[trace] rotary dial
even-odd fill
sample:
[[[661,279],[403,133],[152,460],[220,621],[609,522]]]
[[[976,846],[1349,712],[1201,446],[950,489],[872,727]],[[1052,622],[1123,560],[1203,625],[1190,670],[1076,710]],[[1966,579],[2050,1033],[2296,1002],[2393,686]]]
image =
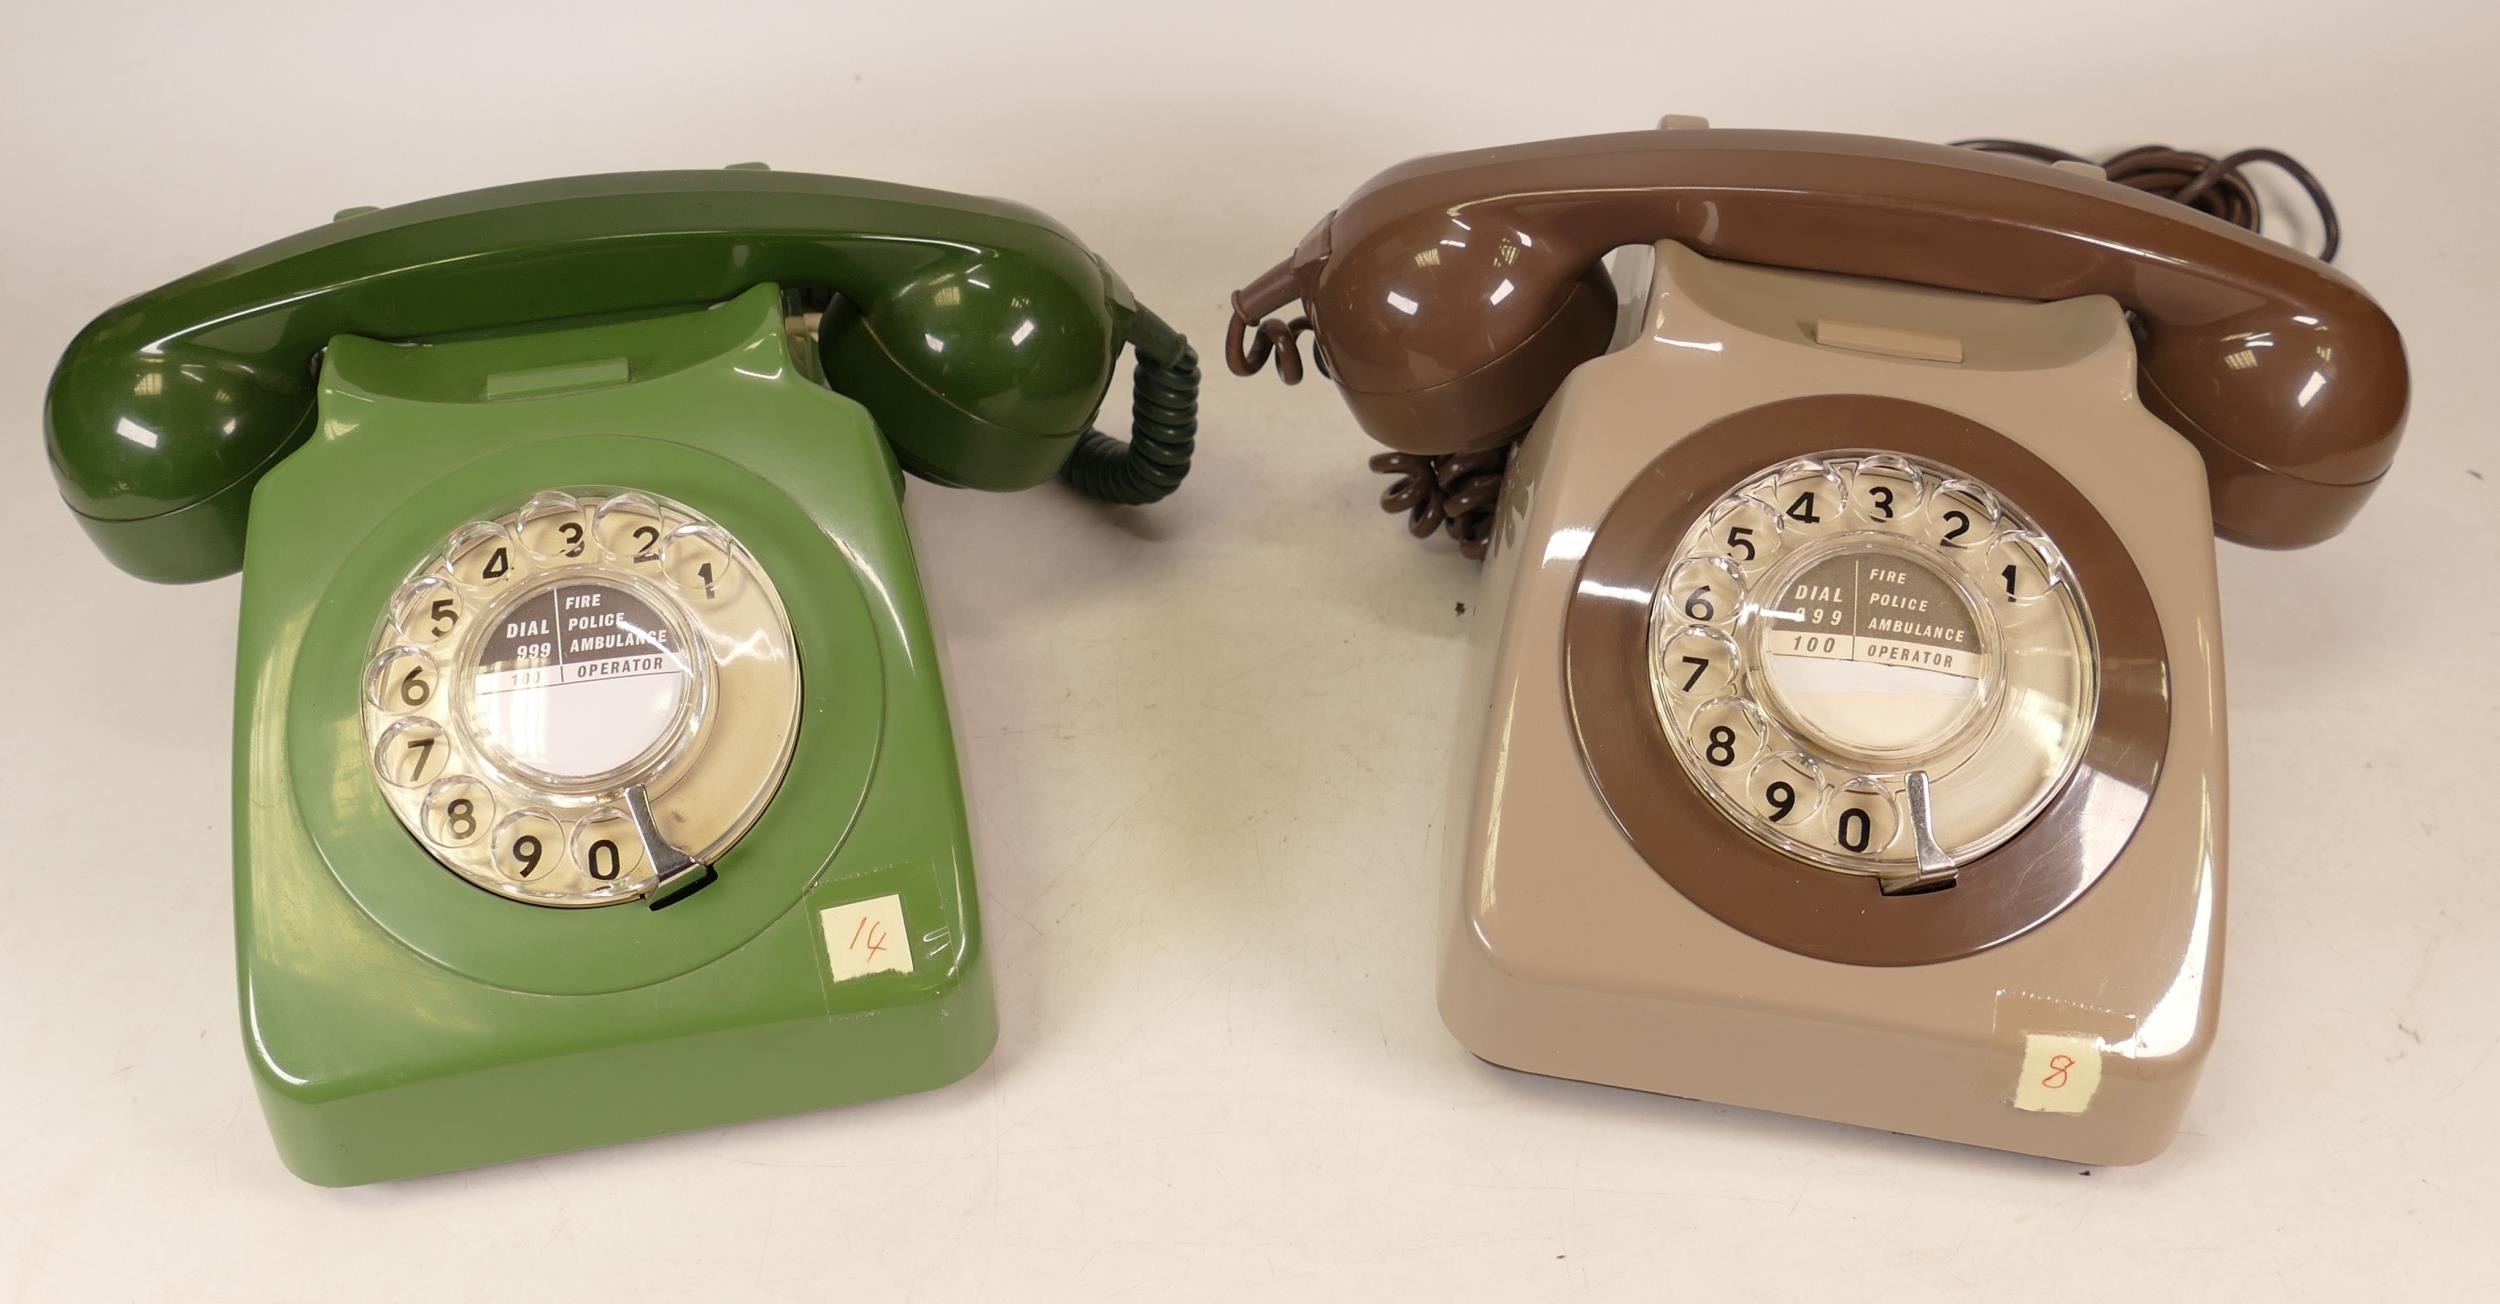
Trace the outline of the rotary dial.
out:
[[[1695,522],[1668,561],[1650,621],[1650,665],[1655,709],[1679,759],[1699,788],[1740,827],[1784,853],[1832,870],[1877,876],[1891,889],[1949,883],[1960,866],[2005,842],[2041,811],[2072,774],[2091,729],[2098,689],[2093,640],[2086,604],[2054,543],[1991,487],[1932,462],[1889,452],[1839,451],[1769,467],[1724,492]]]
[[[464,524],[407,576],[376,627],[364,685],[363,723],[372,778],[408,832],[442,865],[483,889],[529,904],[580,907],[670,897],[710,879],[709,864],[754,823],[782,778],[795,741],[799,682],[795,644],[778,594],[760,564],[725,530],[684,505],[632,490],[575,488],[544,491],[513,512]]]

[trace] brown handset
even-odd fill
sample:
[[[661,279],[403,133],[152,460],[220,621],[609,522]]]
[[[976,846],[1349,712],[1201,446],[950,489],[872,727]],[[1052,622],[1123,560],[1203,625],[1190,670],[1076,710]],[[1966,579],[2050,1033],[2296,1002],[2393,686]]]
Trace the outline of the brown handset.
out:
[[[1426,157],[1381,172],[1312,229],[1292,256],[1240,290],[1227,353],[1240,372],[1289,339],[1275,323],[1255,334],[1249,323],[1302,299],[1321,363],[1368,434],[1394,449],[1432,455],[1497,446],[1525,430],[1571,369],[1606,349],[1617,304],[1601,260],[1613,248],[1668,239],[1712,258],[2044,301],[2105,294],[2127,309],[2136,328],[2142,403],[2194,443],[2209,472],[2217,532],[2234,541],[2275,548],[2317,543],[2345,526],[2391,464],[2408,401],[2402,341],[2386,314],[2351,279],[2288,247],[2114,182],[1969,149],[1842,134],[1722,129],[1618,133]]]
[[[2343,274],[2179,200],[2203,200],[2253,226],[2254,201],[2225,165],[2164,151],[2060,168],[1989,152],[1841,135],[1675,128],[1425,158],[1381,173],[1236,298],[1228,362],[1298,377],[1300,330],[1390,464],[1422,534],[1441,512],[1485,570],[1463,626],[1472,645],[1456,810],[1439,826],[1449,874],[1438,1003],[1451,1032],[1484,1060],[1541,1073],[2102,1164],[2148,1159],[2174,1135],[2217,1027],[2229,815],[2215,537],[2289,548],[2336,534],[2388,470],[2408,401],[2402,341],[2384,313]],[[1652,264],[1623,314],[1601,259],[1643,245]],[[1259,320],[1300,298],[1308,323]]]

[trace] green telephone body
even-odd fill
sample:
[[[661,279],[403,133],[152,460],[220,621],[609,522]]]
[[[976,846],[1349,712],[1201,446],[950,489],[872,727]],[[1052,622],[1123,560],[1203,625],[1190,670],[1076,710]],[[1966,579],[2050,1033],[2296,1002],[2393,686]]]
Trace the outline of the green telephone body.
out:
[[[143,578],[181,581],[244,570],[236,703],[234,868],[243,1036],[277,1148],[300,1177],[334,1186],[434,1172],[932,1088],[976,1069],[996,1038],[962,793],[929,621],[900,507],[902,469],[959,486],[1016,489],[1060,473],[1097,498],[1148,500],[1178,483],[1194,426],[1195,356],[1067,232],[1013,204],[843,179],[731,169],[586,177],[504,187],[355,215],[210,268],[109,310],[69,346],[48,395],[46,433],[65,499],[112,561]],[[601,603],[678,633],[615,626],[678,658],[646,678],[535,689],[596,742],[643,719],[614,703],[680,712],[631,795],[634,834],[582,842],[617,814],[614,790],[550,780],[547,811],[524,810],[433,766],[466,746],[493,783],[547,758],[479,741],[509,715],[481,684],[560,678],[564,668],[519,669],[495,633],[525,628],[524,607]],[[680,553],[750,570],[749,604],[777,594],[766,654],[710,643]],[[671,800],[738,766],[753,791],[701,866],[671,859]],[[1124,342],[1139,347],[1139,427],[1130,445],[1089,430]],[[601,532],[647,508],[669,530],[666,561]],[[778,773],[726,748],[761,721],[786,758]],[[389,741],[432,729],[433,743],[399,775]],[[515,559],[462,570],[484,536]],[[431,656],[397,643],[444,628]],[[477,663],[456,710],[452,679]]]

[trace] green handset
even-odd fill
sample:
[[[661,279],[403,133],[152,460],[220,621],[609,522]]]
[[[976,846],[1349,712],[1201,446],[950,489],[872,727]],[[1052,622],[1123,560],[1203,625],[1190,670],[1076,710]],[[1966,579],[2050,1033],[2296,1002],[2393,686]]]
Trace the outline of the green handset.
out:
[[[218,264],[108,310],[70,344],[49,388],[45,427],[63,497],[114,563],[143,578],[188,582],[237,569],[253,484],[313,432],[317,360],[336,335],[399,341],[520,328],[550,319],[643,313],[721,301],[762,283],[831,299],[819,349],[827,382],[866,407],[888,434],[904,467],[937,482],[988,489],[1026,488],[1060,470],[1095,495],[1134,502],[1168,492],[1188,469],[1187,412],[1158,412],[1133,446],[1087,436],[1123,341],[1135,341],[1150,374],[1139,395],[1182,409],[1194,403],[1194,368],[1179,376],[1185,342],[1137,306],[1121,280],[1055,222],[1013,203],[845,178],[736,169],[586,176],[497,187],[357,214]]]
[[[244,570],[236,708],[236,916],[244,1039],[279,1152],[307,1180],[347,1184],[433,1172],[929,1088],[969,1073],[995,1040],[960,782],[924,603],[900,507],[902,469],[948,484],[1012,490],[1052,476],[1109,502],[1152,502],[1186,474],[1195,425],[1196,356],[1065,229],[1018,205],[857,180],[733,169],[585,177],[508,186],[357,214],[219,264],[110,309],[70,344],[48,392],[46,434],[63,495],[107,557],[142,578],[183,582]],[[1126,443],[1090,429],[1124,344],[1138,350],[1133,434]]]

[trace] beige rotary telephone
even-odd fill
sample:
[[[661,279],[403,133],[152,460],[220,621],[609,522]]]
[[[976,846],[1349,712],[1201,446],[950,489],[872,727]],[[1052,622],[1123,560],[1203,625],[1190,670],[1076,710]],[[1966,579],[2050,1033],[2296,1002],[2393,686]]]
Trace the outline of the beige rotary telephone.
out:
[[[1316,226],[1294,255],[1237,295],[1230,360],[1245,373],[1297,328],[1257,319],[1301,299],[1323,365],[1369,434],[1415,458],[1498,448],[1525,432],[1491,517],[1448,856],[1452,886],[1439,981],[1443,1018],[1470,1050],[1507,1067],[2091,1162],[2138,1162],[2168,1144],[2213,1038],[2220,986],[2227,803],[2214,538],[2296,547],[2337,533],[2390,464],[2408,397],[2400,337],[2364,291],[2314,258],[2092,173],[1937,146],[1840,135],[1694,129],[1602,136],[1423,159],[1384,172]],[[1654,271],[1624,331],[1602,259],[1625,245],[1654,250]]]

